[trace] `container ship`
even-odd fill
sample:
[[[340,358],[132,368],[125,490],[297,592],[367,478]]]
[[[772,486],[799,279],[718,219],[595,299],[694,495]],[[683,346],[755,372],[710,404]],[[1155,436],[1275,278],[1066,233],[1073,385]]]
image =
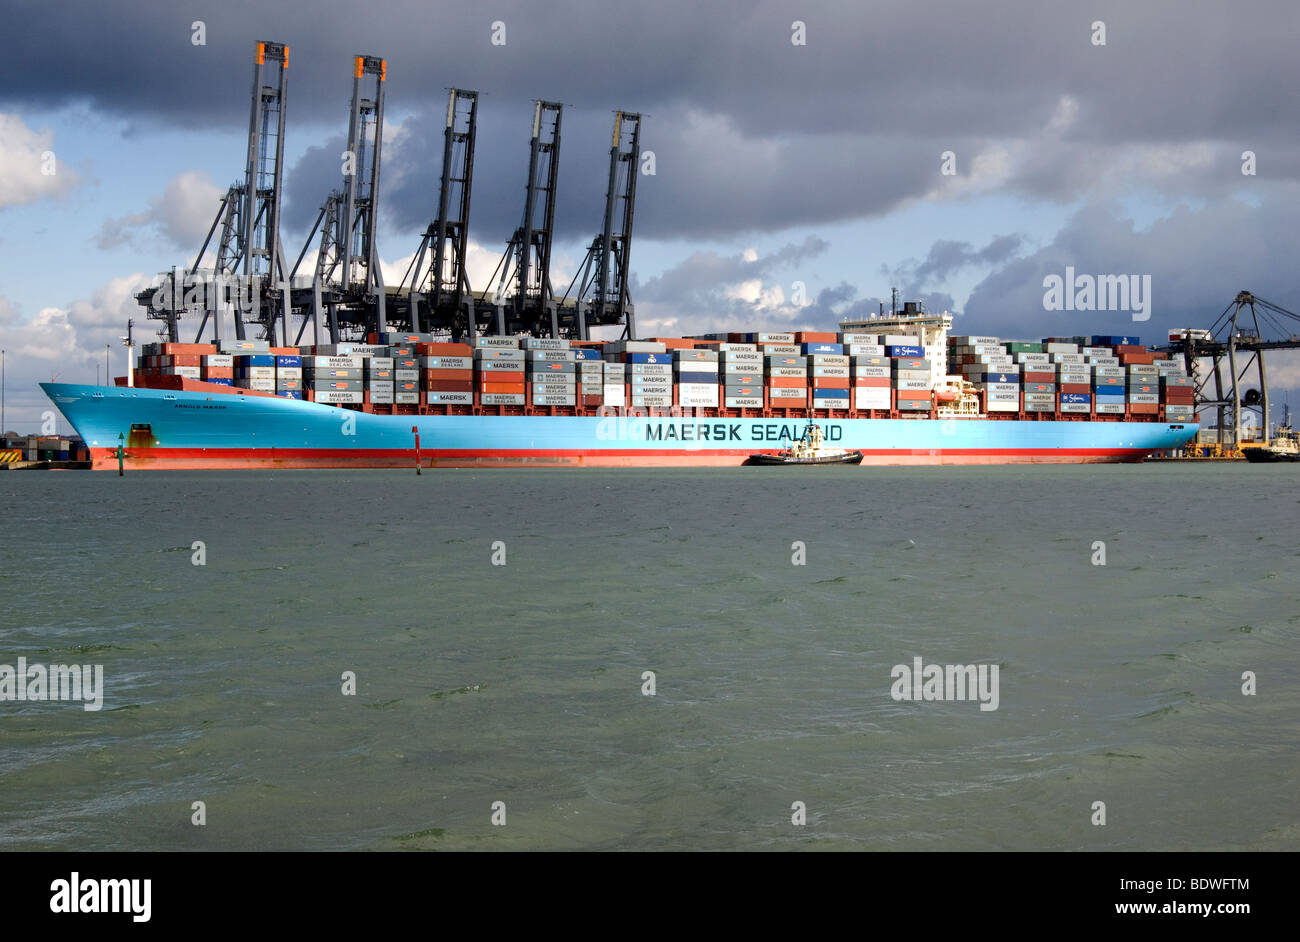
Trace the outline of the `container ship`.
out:
[[[1135,338],[1100,336],[1011,341],[985,336],[950,336],[951,316],[927,314],[910,301],[902,311],[845,323],[835,332],[754,332],[640,340],[585,341],[519,336],[478,336],[464,343],[428,334],[371,333],[365,342],[277,348],[264,340],[223,340],[213,344],[156,343],[144,345],[137,364],[111,386],[41,383],[45,392],[87,443],[94,468],[148,469],[738,466],[757,453],[782,451],[816,421],[828,445],[862,452],[862,465],[921,465],[1129,462],[1182,446],[1197,433],[1193,382],[1178,361],[1160,359]]]

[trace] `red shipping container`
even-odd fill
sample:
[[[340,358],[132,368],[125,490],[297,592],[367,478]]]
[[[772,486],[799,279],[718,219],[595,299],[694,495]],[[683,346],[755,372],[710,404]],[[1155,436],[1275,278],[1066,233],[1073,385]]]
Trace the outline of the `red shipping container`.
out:
[[[221,378],[232,379],[234,371],[232,367],[204,367],[201,374],[206,379],[219,379]]]
[[[473,370],[447,369],[426,369],[422,371],[424,381],[456,381],[473,382]]]
[[[200,366],[202,357],[198,354],[173,354],[160,357],[161,365],[166,366],[185,366],[189,367]]]
[[[883,377],[858,376],[854,378],[853,385],[857,387],[878,388],[889,388],[890,384],[890,377]]]
[[[850,381],[849,377],[813,377],[813,387],[825,389],[846,389],[850,388]]]
[[[1067,383],[1060,385],[1058,393],[1071,393],[1092,394],[1092,389],[1091,385],[1086,383],[1082,384]]]
[[[1148,404],[1135,403],[1129,405],[1129,411],[1133,414],[1139,414],[1154,415],[1158,413],[1159,407],[1156,403]]]
[[[808,384],[806,377],[785,377],[777,376],[768,378],[767,385],[773,388],[806,388]]]
[[[1023,376],[1024,382],[1029,383],[1055,383],[1056,375],[1054,372],[1036,372],[1026,372]],[[991,370],[988,372],[995,372]]]
[[[450,343],[415,343],[416,354],[431,356],[458,356],[463,357],[472,356],[472,349],[468,344]]]
[[[1132,354],[1143,354],[1147,352],[1143,346],[1139,345],[1117,345],[1113,348],[1117,355]]]
[[[423,387],[426,391],[447,392],[463,391],[468,392],[473,391],[474,385],[472,381],[426,380]],[[404,387],[406,384],[398,384],[399,387]]]
[[[1195,400],[1194,391],[1190,389],[1185,390],[1174,390],[1170,389],[1165,391],[1165,400],[1168,404],[1189,405],[1195,404]]]
[[[895,390],[897,400],[912,401],[931,401],[931,390]]]

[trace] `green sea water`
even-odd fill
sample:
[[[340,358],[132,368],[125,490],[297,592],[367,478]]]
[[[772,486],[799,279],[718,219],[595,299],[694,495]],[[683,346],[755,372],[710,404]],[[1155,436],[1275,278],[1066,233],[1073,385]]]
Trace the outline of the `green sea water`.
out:
[[[0,542],[0,663],[103,665],[102,710],[71,702],[0,701],[0,847],[6,850],[330,849],[351,850],[691,849],[981,850],[1300,850],[1295,784],[1300,778],[1300,474],[1291,467],[1167,465],[1033,468],[868,468],[552,471],[137,473],[0,473],[5,539]],[[999,703],[894,700],[892,667],[924,663],[998,665]],[[1256,694],[1242,694],[1245,671],[1254,672]]]

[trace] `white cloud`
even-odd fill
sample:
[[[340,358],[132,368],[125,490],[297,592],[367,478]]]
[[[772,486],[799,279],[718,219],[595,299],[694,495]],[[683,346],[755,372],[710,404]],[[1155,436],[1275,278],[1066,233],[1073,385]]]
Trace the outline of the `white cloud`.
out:
[[[109,249],[131,243],[138,234],[150,233],[162,237],[173,245],[191,253],[196,252],[211,226],[225,191],[214,183],[206,171],[190,170],[174,176],[167,184],[161,194],[153,199],[145,211],[105,220],[97,240],[100,248]]]
[[[48,196],[57,196],[67,192],[80,182],[80,178],[59,156],[55,149],[53,132],[47,128],[36,131],[31,130],[19,116],[0,112],[0,209],[35,202]]]

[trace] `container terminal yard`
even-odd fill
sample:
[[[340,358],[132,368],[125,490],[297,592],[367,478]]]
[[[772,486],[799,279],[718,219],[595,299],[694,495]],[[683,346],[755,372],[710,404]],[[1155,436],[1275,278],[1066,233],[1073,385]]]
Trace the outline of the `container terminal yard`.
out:
[[[163,340],[144,344],[138,358],[128,323],[128,374],[106,387],[51,382],[40,385],[84,440],[94,467],[203,468],[731,465],[758,450],[786,446],[808,422],[826,423],[827,442],[864,451],[866,465],[1139,461],[1151,455],[1235,458],[1269,437],[1248,440],[1242,412],[1269,416],[1263,350],[1300,347],[1300,337],[1281,328],[1299,317],[1243,290],[1210,330],[1176,330],[1157,348],[1127,336],[1069,336],[1027,341],[951,333],[952,317],[909,300],[827,331],[749,332],[638,339],[628,280],[640,149],[641,114],[615,112],[603,224],[563,295],[551,285],[550,262],[563,105],[539,99],[533,110],[522,221],[486,287],[471,286],[466,264],[479,94],[455,87],[448,94],[436,212],[399,286],[383,284],[375,238],[388,62],[375,56],[354,56],[346,152],[356,157],[340,188],[327,195],[295,262],[284,252],[279,231],[289,46],[260,41],[255,48],[245,181],[227,189],[192,266],[162,273],[137,299]],[[1210,409],[1218,422],[1201,430],[1197,412]],[[1252,365],[1260,388],[1243,388]],[[193,340],[181,339],[182,327],[196,322]]]

